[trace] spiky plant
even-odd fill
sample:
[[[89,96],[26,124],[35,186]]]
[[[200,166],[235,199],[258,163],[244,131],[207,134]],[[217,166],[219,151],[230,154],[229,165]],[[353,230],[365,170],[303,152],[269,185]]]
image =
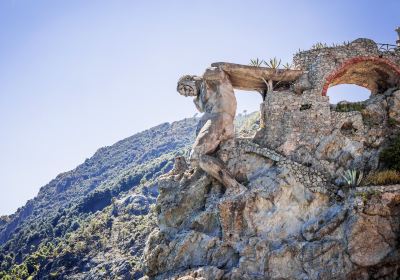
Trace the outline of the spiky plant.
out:
[[[283,64],[283,68],[287,70],[291,69],[292,67],[292,65],[288,63],[284,63],[286,64]]]
[[[351,169],[353,170],[347,170],[342,176],[342,177],[345,181],[346,185],[351,187],[355,187],[360,185],[363,178],[363,172],[358,172],[357,170]]]
[[[316,43],[313,45],[312,45],[311,49],[320,49],[328,47],[326,43],[316,42],[318,43]]]
[[[261,66],[264,62],[264,60],[259,60],[259,58],[255,58],[257,59],[251,59],[250,61],[250,65],[253,66],[257,67],[261,67]]]
[[[281,62],[280,58],[279,60],[275,57],[271,59],[270,58],[269,62],[264,61],[264,64],[268,67],[274,69],[278,69],[281,63]]]

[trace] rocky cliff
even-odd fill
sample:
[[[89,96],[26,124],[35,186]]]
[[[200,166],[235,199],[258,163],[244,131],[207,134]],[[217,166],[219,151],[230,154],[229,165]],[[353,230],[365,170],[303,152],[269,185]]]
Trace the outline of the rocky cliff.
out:
[[[243,193],[231,193],[201,171],[187,170],[181,174],[160,178],[160,193],[157,204],[158,228],[150,234],[144,254],[147,273],[150,279],[398,279],[400,263],[398,238],[399,232],[400,186],[380,187],[360,187],[346,191],[341,197],[330,191],[324,192],[316,187],[310,187],[311,183],[317,185],[326,184],[325,179],[305,166],[292,163],[286,159],[276,161],[264,150],[245,140],[237,140],[221,150],[221,156],[234,174],[245,174],[247,190]]]
[[[392,185],[400,182],[400,175],[394,170],[384,171],[397,173],[395,180],[382,180],[385,186],[373,184],[380,181],[371,179],[385,169],[399,169],[393,162],[399,160],[400,144],[391,150],[392,163],[384,162],[384,151],[399,134],[400,120],[400,48],[390,51],[381,51],[375,42],[367,39],[359,39],[342,46],[320,48],[296,54],[294,69],[277,69],[215,62],[203,75],[203,86],[180,81],[182,95],[213,96],[216,100],[232,88],[255,90],[263,94],[261,109],[261,127],[254,137],[230,139],[222,142],[213,154],[206,152],[207,160],[211,155],[219,163],[217,172],[205,164],[191,168],[181,163],[170,173],[160,178],[156,211],[158,227],[149,235],[144,253],[146,277],[150,279],[380,279],[400,279],[399,217],[400,205],[400,185]],[[327,87],[342,83],[358,84],[371,90],[371,97],[363,102],[331,105],[326,94]],[[212,131],[214,119],[210,118],[195,142],[193,150],[201,153],[207,134],[219,134]],[[229,175],[239,182],[240,188],[234,183],[223,179]],[[219,81],[209,73],[224,73]],[[210,105],[224,104],[223,98]],[[363,173],[369,179],[361,181]]]

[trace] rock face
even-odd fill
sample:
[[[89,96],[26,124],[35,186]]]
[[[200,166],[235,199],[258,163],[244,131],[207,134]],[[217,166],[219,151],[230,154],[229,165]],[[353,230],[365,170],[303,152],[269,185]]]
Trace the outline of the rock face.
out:
[[[232,173],[246,183],[247,191],[239,194],[231,193],[215,180],[200,171],[187,170],[179,176],[174,175],[160,179],[160,193],[157,204],[158,228],[152,232],[147,242],[144,254],[147,276],[151,279],[372,279],[396,279],[400,265],[399,246],[397,239],[399,231],[400,187],[367,189],[371,194],[361,188],[346,194],[345,199],[339,200],[334,193],[322,191],[300,182],[299,176],[309,176],[310,169],[305,168],[297,176],[283,156],[279,160],[268,157],[265,149],[255,149],[255,144],[247,140],[236,140],[223,146],[219,153]],[[316,172],[314,180],[324,182],[324,177]],[[359,193],[370,195],[368,200],[363,199]]]
[[[391,97],[388,98],[388,102],[389,112],[388,114],[390,118],[394,119],[398,123],[400,123],[400,90],[394,92]]]

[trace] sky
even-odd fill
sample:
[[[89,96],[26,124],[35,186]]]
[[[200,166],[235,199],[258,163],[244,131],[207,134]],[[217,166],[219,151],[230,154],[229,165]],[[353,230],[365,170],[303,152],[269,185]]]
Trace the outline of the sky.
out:
[[[36,195],[39,189],[59,173],[73,169],[101,147],[110,145],[135,133],[164,122],[170,122],[193,116],[196,112],[191,99],[182,97],[175,91],[178,78],[184,74],[201,74],[212,62],[223,61],[248,64],[250,59],[278,57],[284,62],[291,62],[294,53],[311,47],[315,42],[338,43],[364,37],[378,42],[394,44],[397,36],[393,29],[400,25],[400,0],[364,1],[359,0],[313,1],[300,0],[258,1],[208,1],[181,1],[83,0],[1,0],[0,6],[0,215],[10,214]],[[258,110],[261,97],[255,92],[237,92],[238,112]],[[366,93],[358,89],[338,87],[337,91],[347,94],[345,99],[356,99]]]

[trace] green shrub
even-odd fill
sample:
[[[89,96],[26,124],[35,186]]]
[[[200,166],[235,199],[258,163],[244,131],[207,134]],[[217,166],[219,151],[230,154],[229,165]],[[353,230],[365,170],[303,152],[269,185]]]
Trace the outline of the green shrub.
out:
[[[383,171],[379,171],[368,174],[368,175],[363,182],[364,185],[385,185],[400,184],[400,172],[393,170],[385,170]]]
[[[383,164],[389,169],[393,169],[399,171],[400,171],[400,135],[396,135],[398,136],[390,143],[388,147],[382,150],[380,154],[380,159]]]
[[[392,126],[397,126],[399,123],[396,119],[389,117],[388,120],[388,125],[394,127]]]
[[[358,111],[363,111],[361,110],[365,109],[365,104],[358,102],[351,103],[345,102],[347,103],[338,103],[335,108],[335,111],[340,112],[345,112]]]

